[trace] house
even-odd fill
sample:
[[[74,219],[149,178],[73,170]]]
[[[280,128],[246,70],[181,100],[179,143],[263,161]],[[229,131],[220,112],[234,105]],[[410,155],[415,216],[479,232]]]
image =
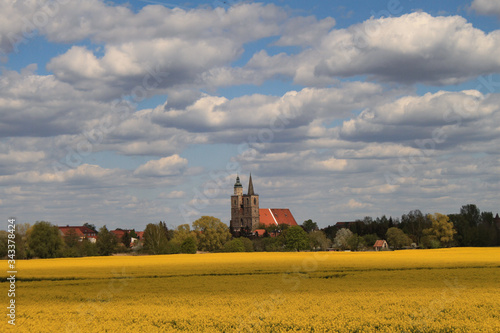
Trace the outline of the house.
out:
[[[137,231],[135,232],[137,237],[131,237],[131,242],[133,245],[134,246],[138,245],[143,242],[143,239],[144,231]]]
[[[136,232],[132,229],[123,229],[117,228],[119,229],[111,230],[110,232],[115,235],[115,236],[119,243],[121,243],[122,240],[125,233],[131,234],[129,233],[132,231]],[[137,240],[137,238],[131,238],[130,246],[133,246]]]
[[[335,226],[340,229],[341,228],[345,228],[349,229],[351,225],[356,223],[359,221],[347,221],[343,222],[336,222]]]
[[[83,241],[83,239],[87,239],[94,244],[97,240],[97,232],[85,226],[70,226],[68,225],[64,227],[59,227],[59,231],[63,237],[73,234],[77,235],[79,237],[79,241]]]
[[[389,248],[388,244],[387,244],[386,240],[377,240],[374,245],[373,248],[374,246],[375,251],[384,250],[388,250]]]
[[[265,229],[256,229],[254,234],[259,237],[263,237],[265,235],[266,231]]]

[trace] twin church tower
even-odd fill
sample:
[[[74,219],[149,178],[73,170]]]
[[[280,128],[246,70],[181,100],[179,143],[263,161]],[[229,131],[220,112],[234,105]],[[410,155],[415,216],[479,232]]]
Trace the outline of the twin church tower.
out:
[[[234,185],[234,195],[231,196],[231,214],[230,229],[233,234],[243,231],[248,232],[254,232],[258,227],[260,222],[259,211],[259,195],[254,193],[251,173],[250,175],[247,195],[243,193],[243,187],[238,176]]]

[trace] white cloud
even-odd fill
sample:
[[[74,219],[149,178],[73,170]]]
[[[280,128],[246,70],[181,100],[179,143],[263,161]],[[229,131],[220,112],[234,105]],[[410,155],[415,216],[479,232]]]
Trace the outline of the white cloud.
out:
[[[10,150],[9,152],[5,153],[0,153],[0,165],[5,165],[25,163],[35,163],[45,158],[45,153],[40,151],[14,151]]]
[[[77,1],[69,3],[42,31],[49,39],[61,42],[76,41],[87,37],[99,43],[104,43],[103,56],[96,56],[100,51],[78,46],[74,46],[67,52],[52,59],[47,66],[62,81],[71,83],[80,89],[112,90],[118,86],[134,94],[133,89],[143,89],[152,94],[157,90],[185,85],[198,85],[203,82],[204,73],[229,64],[242,54],[244,43],[279,33],[281,28],[280,24],[287,18],[283,10],[273,5],[251,4],[243,4],[231,7],[227,12],[205,8],[192,9],[187,11],[179,8],[171,9],[161,6],[146,6],[136,14],[123,7],[106,6],[98,0],[95,5],[90,6],[84,1]]]
[[[224,97],[204,95],[192,104],[183,109],[170,109],[168,102],[164,105],[158,107],[144,116],[151,117],[152,121],[165,127],[171,127],[186,130],[190,132],[209,132],[234,129],[265,128],[272,129],[285,127],[294,129],[301,126],[306,126],[318,119],[325,121],[346,117],[354,110],[375,104],[388,98],[382,87],[375,84],[358,82],[345,84],[335,88],[305,88],[300,91],[290,91],[281,96],[273,96],[257,94],[239,97],[230,100]]]
[[[145,176],[157,177],[179,175],[186,167],[188,163],[187,159],[181,157],[176,154],[171,156],[162,158],[158,160],[151,160],[144,164],[140,166],[134,171],[134,175]]]
[[[175,199],[184,198],[186,195],[187,194],[183,191],[173,191],[168,193],[161,197],[164,197],[170,199]]]
[[[369,203],[365,203],[359,202],[354,199],[350,199],[348,203],[346,205],[347,208],[352,209],[359,209],[373,206],[373,205]]]
[[[494,95],[483,96],[479,91],[446,92],[441,91],[433,94],[428,93],[423,96],[406,96],[387,104],[364,110],[358,117],[345,121],[339,131],[340,137],[346,140],[360,141],[399,142],[403,141],[407,143],[416,140],[434,140],[434,146],[444,147],[487,137],[491,140],[491,132],[497,123],[491,119],[498,119],[500,110],[496,104],[498,96]],[[492,129],[485,131],[483,126]]]
[[[291,71],[295,82],[309,84],[323,84],[336,77],[347,77],[359,75],[368,75],[379,80],[408,83],[455,84],[485,73],[500,72],[500,60],[495,56],[500,50],[500,32],[496,31],[486,34],[473,26],[460,16],[434,17],[424,12],[417,12],[397,17],[371,19],[346,29],[334,30],[324,36],[319,46],[305,50],[297,55],[280,54],[269,57],[265,52],[258,53],[248,62],[248,68],[263,71],[270,71],[272,75],[278,74],[290,76]]]
[[[17,52],[19,45],[27,43],[29,39],[33,38],[37,34],[33,31],[42,26],[43,25],[37,23],[38,21],[33,20],[35,13],[43,14],[44,12],[40,2],[35,0],[19,1],[6,0],[0,2],[0,11],[2,18],[0,22],[0,54],[4,53]]]
[[[57,80],[53,75],[38,75],[33,72],[36,68],[30,67],[20,72],[5,71],[0,78],[0,115],[2,119],[0,126],[0,136],[5,137],[11,136],[16,137],[22,136],[41,137],[55,136],[63,134],[77,134],[83,132],[93,121],[97,125],[100,119],[108,113],[117,113],[112,103],[102,103],[94,99],[95,95],[88,95],[75,89],[70,85]]]
[[[500,17],[500,1],[498,0],[474,0],[471,5],[471,8],[477,12],[477,13],[485,15],[495,15],[499,17]]]

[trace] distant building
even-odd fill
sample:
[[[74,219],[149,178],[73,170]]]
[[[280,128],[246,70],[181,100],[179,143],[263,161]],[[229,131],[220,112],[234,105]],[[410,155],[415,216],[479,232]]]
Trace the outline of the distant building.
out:
[[[79,237],[79,241],[83,241],[86,237],[90,242],[95,243],[97,239],[97,232],[85,226],[68,226],[70,225],[63,227],[59,227],[59,231],[63,237],[73,234],[74,234]]]
[[[135,231],[134,232],[136,231],[132,229],[117,229],[109,231],[113,234],[114,234],[118,242],[121,243],[122,239],[126,232],[127,233],[130,235],[131,231]],[[133,246],[138,240],[137,238],[133,237],[132,239],[131,237],[131,241],[130,245]]]
[[[259,195],[254,193],[254,191],[251,174],[250,176],[248,190],[247,194],[243,194],[243,187],[238,176],[236,179],[236,183],[234,185],[234,193],[231,197],[231,213],[230,230],[233,234],[237,234],[243,231],[254,232],[258,227],[260,222],[259,217]]]
[[[386,240],[377,240],[374,245],[373,248],[374,246],[375,251],[384,250],[388,250],[389,248],[388,244],[387,244]]]
[[[494,223],[497,227],[498,228],[500,229],[500,218],[498,213],[497,213],[493,220]]]
[[[360,221],[346,221],[344,222],[336,222],[335,226],[339,228],[349,228],[350,226],[351,225],[356,223]]]
[[[259,195],[255,193],[252,180],[252,176],[250,174],[249,184],[247,194],[243,194],[243,187],[238,176],[234,187],[234,193],[231,197],[231,214],[230,229],[233,234],[239,234],[242,232],[252,233],[261,236],[265,233],[265,229],[258,229],[259,225],[270,226],[284,224],[292,226],[298,225],[289,209],[275,208],[259,208]]]
[[[271,226],[275,225],[277,226],[281,224],[285,224],[290,226],[294,226],[298,225],[292,214],[289,209],[266,208],[264,209],[259,209],[260,219],[260,224],[267,226]]]

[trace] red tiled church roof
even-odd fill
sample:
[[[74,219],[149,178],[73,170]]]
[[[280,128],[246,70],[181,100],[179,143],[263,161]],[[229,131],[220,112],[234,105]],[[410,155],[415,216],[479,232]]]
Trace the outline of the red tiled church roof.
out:
[[[270,209],[266,208],[264,209],[259,209],[260,223],[266,226],[270,226],[282,224],[286,224],[292,226],[298,225],[289,209],[278,209],[274,208]]]

